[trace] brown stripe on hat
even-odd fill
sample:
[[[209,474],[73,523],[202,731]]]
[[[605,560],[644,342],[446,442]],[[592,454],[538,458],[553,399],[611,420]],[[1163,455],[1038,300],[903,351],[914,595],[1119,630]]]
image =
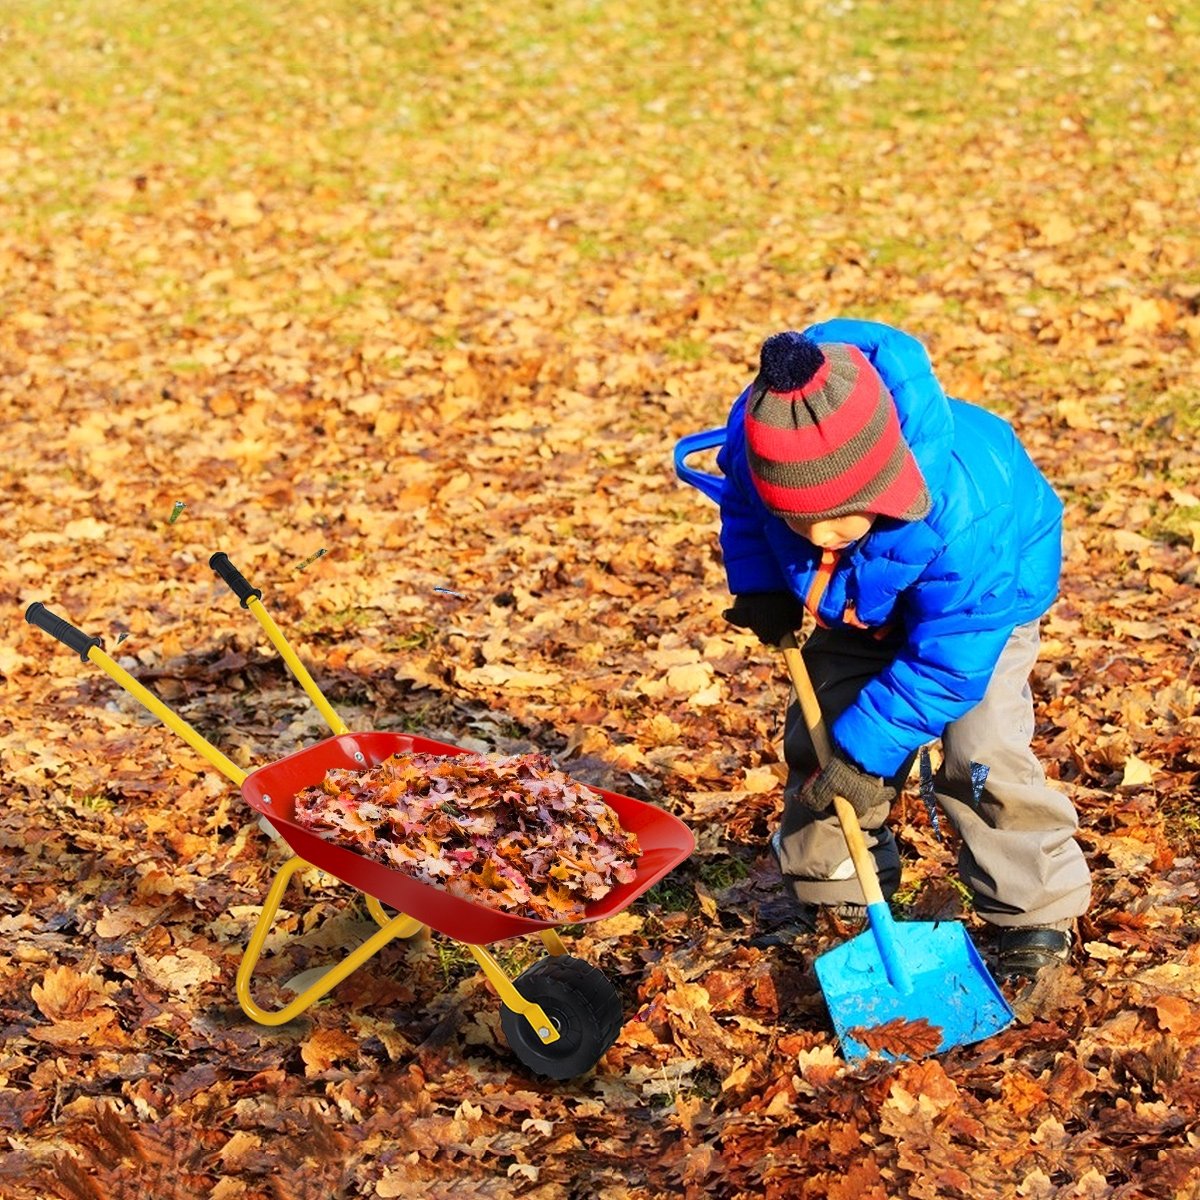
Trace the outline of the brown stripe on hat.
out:
[[[791,330],[768,339],[763,345],[760,370],[745,409],[747,460],[753,481],[767,507],[778,515],[820,520],[862,511],[912,520],[919,519],[929,511],[932,502],[916,461],[902,435],[894,402],[877,372],[858,347],[841,344],[819,345]]]
[[[869,416],[867,424],[832,453],[802,461],[777,461],[761,456],[748,444],[747,455],[756,474],[773,483],[788,487],[809,487],[831,482],[872,450],[886,435],[889,416],[886,406],[878,403]]]
[[[871,507],[880,492],[889,498],[889,506],[900,510],[882,514],[906,520],[922,519],[930,511],[931,499],[907,446],[901,440],[895,446],[884,469],[865,487],[846,499],[830,517],[846,515],[850,513],[881,510]],[[904,508],[906,494],[911,495],[911,501]]]

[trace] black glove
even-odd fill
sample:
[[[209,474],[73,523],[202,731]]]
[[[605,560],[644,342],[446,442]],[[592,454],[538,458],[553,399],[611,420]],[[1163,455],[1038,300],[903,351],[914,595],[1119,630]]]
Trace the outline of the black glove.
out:
[[[800,627],[804,616],[804,607],[792,592],[785,591],[768,592],[736,595],[733,607],[724,611],[723,616],[733,625],[750,630],[766,645],[778,645],[784,636]]]
[[[881,777],[868,774],[858,767],[835,753],[822,770],[813,775],[804,785],[799,794],[799,799],[814,811],[823,812],[832,807],[834,795],[840,795],[850,803],[859,817],[866,816],[870,810],[883,803],[890,804],[897,794],[895,789],[883,783]]]

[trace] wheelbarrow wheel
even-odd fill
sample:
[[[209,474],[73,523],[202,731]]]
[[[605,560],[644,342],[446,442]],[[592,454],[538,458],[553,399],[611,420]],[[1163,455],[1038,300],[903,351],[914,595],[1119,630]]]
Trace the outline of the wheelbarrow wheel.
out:
[[[504,1005],[501,1010],[501,1025],[512,1051],[526,1067],[538,1074],[561,1080],[573,1078],[591,1069],[615,1040],[622,1023],[623,1009],[618,993],[603,973],[578,957],[560,955],[539,960],[513,981],[524,999],[538,1003],[560,1033],[557,1041],[543,1044],[525,1017]]]

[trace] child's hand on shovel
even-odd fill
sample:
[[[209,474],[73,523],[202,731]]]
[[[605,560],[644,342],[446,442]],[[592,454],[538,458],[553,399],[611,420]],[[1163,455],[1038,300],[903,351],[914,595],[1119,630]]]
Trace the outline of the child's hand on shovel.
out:
[[[889,806],[896,796],[896,789],[883,783],[881,777],[868,774],[834,752],[819,772],[810,777],[801,790],[799,797],[802,802],[815,811],[822,812],[832,807],[835,796],[841,796],[850,803],[860,819],[883,804]]]
[[[778,646],[785,637],[801,626],[804,616],[804,607],[792,593],[784,591],[736,595],[731,608],[725,610],[723,614],[726,620],[735,626],[746,629],[756,635],[764,645]]]

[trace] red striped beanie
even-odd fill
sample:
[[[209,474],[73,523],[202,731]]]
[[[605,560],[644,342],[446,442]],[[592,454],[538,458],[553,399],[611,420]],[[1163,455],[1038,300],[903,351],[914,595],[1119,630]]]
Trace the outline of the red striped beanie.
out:
[[[911,521],[920,520],[930,511],[932,500],[914,456],[902,435],[894,402],[878,373],[857,346],[835,343],[819,345],[798,332],[788,331],[768,337],[762,348],[760,368],[745,409],[746,454],[754,483],[767,508],[777,516],[826,520],[854,513],[872,513]]]

